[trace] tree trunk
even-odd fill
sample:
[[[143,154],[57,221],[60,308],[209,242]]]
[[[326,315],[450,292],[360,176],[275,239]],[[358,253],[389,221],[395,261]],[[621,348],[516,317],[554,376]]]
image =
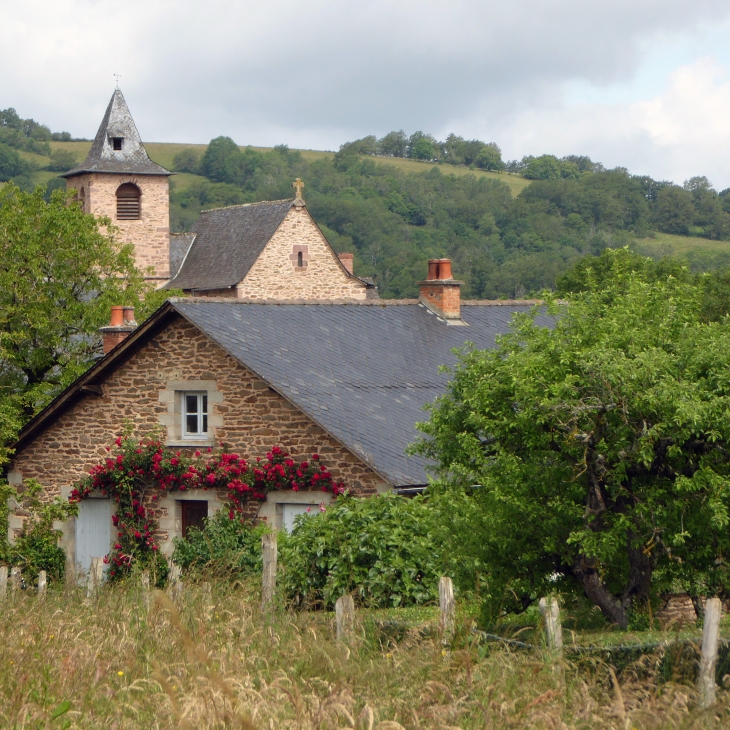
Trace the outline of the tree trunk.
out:
[[[627,539],[627,550],[630,572],[628,585],[624,591],[621,604],[628,609],[634,601],[644,602],[649,598],[652,574],[655,562],[650,553],[645,552],[643,546],[637,542],[633,533],[629,532]]]
[[[598,606],[606,618],[623,629],[627,629],[628,619],[628,614],[625,606],[603,584],[597,571],[595,561],[587,558],[580,558],[574,570],[577,577],[581,580],[586,594],[593,603]]]

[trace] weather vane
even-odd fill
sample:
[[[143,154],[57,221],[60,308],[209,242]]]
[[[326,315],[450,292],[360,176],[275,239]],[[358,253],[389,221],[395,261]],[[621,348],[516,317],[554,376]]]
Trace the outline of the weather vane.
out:
[[[116,82],[116,89],[119,89],[119,79],[121,78],[121,74],[117,73],[114,74],[114,75]]]

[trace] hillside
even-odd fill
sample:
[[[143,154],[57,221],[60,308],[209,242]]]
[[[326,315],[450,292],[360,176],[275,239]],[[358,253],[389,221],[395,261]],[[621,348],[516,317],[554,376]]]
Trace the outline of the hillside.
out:
[[[178,173],[171,179],[171,229],[190,230],[201,209],[291,196],[291,180],[300,176],[305,182],[305,200],[335,249],[354,251],[357,274],[376,278],[382,297],[415,296],[415,282],[422,278],[428,257],[452,257],[457,276],[465,281],[463,295],[469,298],[520,297],[554,285],[556,278],[582,256],[625,244],[650,257],[676,256],[686,261],[695,271],[730,266],[730,228],[730,216],[724,209],[726,198],[704,187],[691,191],[594,165],[596,171],[574,175],[566,162],[571,178],[529,180],[520,174],[482,170],[443,162],[436,164],[408,158],[353,154],[346,144],[340,152],[239,147],[227,138],[218,138],[209,145],[146,143],[151,159]],[[24,149],[17,153],[31,171],[15,180],[25,187],[46,183],[51,189],[65,184],[46,166],[82,162],[90,146],[90,141],[49,141],[46,148],[52,156]],[[693,236],[668,232],[683,228]],[[541,157],[530,163],[536,170]]]

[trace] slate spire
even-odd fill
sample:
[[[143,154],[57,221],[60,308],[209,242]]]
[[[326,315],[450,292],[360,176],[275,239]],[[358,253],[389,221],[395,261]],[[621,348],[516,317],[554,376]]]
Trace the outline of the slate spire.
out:
[[[86,160],[80,165],[60,176],[69,177],[79,174],[92,172],[145,175],[171,175],[169,171],[151,161],[146,151],[121,90],[117,88],[113,94]]]

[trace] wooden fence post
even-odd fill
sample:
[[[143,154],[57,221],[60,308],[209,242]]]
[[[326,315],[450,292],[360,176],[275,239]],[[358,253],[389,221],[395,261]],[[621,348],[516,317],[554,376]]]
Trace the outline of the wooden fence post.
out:
[[[37,592],[38,598],[42,598],[45,596],[47,587],[47,575],[45,570],[40,570],[38,577]]]
[[[169,576],[169,581],[172,597],[178,597],[182,594],[183,588],[181,566],[171,562]]]
[[[21,588],[21,568],[16,566],[11,569],[10,574],[10,583],[11,591],[13,595],[17,595]]]
[[[338,641],[345,641],[349,639],[354,632],[354,599],[349,595],[339,597],[335,604],[336,628],[336,637]]]
[[[266,612],[273,602],[274,598],[276,582],[277,556],[277,534],[275,532],[262,535],[263,568],[262,577],[262,611]]]
[[[97,595],[101,586],[103,578],[103,558],[99,557],[92,557],[87,586],[87,598]]]
[[[151,597],[150,592],[150,578],[149,571],[146,570],[141,573],[140,578],[141,589],[142,589],[143,602],[146,610],[149,610],[150,606],[150,601]]]
[[[719,632],[719,625],[721,613],[721,602],[719,598],[711,598],[706,601],[704,616],[704,623],[701,653],[701,660],[697,686],[699,694],[699,709],[707,709],[715,703],[716,688],[715,679]]]
[[[440,624],[440,630],[442,638],[442,644],[449,647],[453,638],[455,622],[455,603],[452,578],[448,577],[441,577],[439,583]]]
[[[8,566],[0,566],[0,599],[4,599],[7,597],[8,575]]]
[[[559,605],[556,597],[552,596],[549,599],[542,597],[539,602],[539,606],[545,621],[549,651],[562,655],[563,643],[562,630]]]

